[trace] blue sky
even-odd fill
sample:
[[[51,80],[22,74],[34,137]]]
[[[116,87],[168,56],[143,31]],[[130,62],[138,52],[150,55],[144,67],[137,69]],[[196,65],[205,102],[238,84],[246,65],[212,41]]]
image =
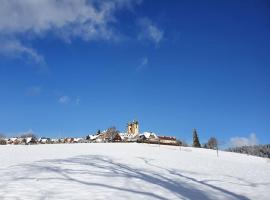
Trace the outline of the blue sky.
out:
[[[124,0],[104,1],[70,1],[41,1],[37,3],[33,0],[20,1],[0,0],[1,5],[0,14],[0,132],[9,136],[31,131],[41,136],[57,137],[70,136],[82,136],[113,125],[123,132],[127,122],[134,119],[139,120],[141,131],[152,131],[162,135],[174,135],[189,142],[192,137],[192,129],[196,127],[203,143],[211,136],[216,136],[223,144],[236,139],[249,142],[255,137],[261,143],[269,143],[270,138],[270,5],[268,1],[141,1]]]

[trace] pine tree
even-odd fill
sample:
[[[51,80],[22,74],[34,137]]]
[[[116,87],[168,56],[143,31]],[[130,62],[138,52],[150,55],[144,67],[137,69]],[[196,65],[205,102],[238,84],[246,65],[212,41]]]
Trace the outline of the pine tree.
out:
[[[198,136],[197,131],[196,129],[193,129],[193,147],[196,147],[201,148],[201,144],[200,144]]]

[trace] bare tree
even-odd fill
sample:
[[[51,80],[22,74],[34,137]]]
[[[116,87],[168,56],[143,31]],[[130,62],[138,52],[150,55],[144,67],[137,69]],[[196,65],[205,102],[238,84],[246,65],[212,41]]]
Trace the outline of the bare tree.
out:
[[[5,145],[6,144],[5,135],[0,133],[0,145]]]
[[[119,134],[119,132],[116,128],[116,127],[113,126],[109,128],[106,130],[106,137],[110,140],[108,141],[112,141],[117,134]]]
[[[185,140],[181,140],[181,146],[186,147],[188,147],[189,146],[187,142]]]
[[[208,141],[207,146],[209,149],[216,149],[218,146],[218,142],[216,138],[215,137],[211,137]]]
[[[31,137],[35,140],[37,140],[37,136],[33,133],[25,133],[27,134],[23,134],[18,137],[23,138],[24,138],[24,139],[28,137]]]
[[[214,137],[210,137],[207,143],[205,144],[203,144],[203,148],[212,149],[217,151],[217,158],[219,155],[219,144],[218,140]]]

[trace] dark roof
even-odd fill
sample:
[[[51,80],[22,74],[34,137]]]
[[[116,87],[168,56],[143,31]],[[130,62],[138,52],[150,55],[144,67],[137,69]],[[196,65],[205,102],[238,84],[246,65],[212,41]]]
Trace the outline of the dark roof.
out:
[[[158,136],[159,139],[166,140],[174,140],[175,142],[176,138],[177,137],[165,136]]]

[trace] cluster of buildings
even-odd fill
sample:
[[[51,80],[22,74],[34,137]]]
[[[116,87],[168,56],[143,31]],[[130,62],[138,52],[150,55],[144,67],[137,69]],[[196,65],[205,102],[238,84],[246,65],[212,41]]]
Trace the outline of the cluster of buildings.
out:
[[[26,145],[35,144],[50,144],[73,143],[95,143],[118,142],[133,142],[144,143],[157,144],[176,145],[180,145],[180,144],[175,137],[163,136],[157,136],[154,132],[149,132],[139,133],[139,122],[134,120],[134,121],[127,123],[127,132],[123,133],[118,132],[115,128],[110,128],[101,132],[99,130],[97,133],[88,135],[84,138],[65,138],[55,139],[47,138],[43,137],[38,139],[34,137],[28,136],[30,137],[21,137],[3,138],[0,140],[0,144],[11,144],[15,145],[22,144]]]
[[[127,132],[125,133],[120,133],[116,132],[112,134],[110,131],[106,130],[100,133],[97,133],[92,135],[88,135],[87,138],[90,142],[133,142],[144,143],[157,144],[176,145],[180,145],[180,144],[176,139],[175,137],[163,136],[159,136],[152,132],[148,132],[140,133],[139,130],[139,122],[137,121],[132,121],[127,124]]]
[[[20,137],[4,138],[0,139],[0,144],[5,145],[5,144],[14,145],[25,145],[42,144],[52,144],[69,143],[81,143],[88,142],[83,138],[59,138],[61,139],[47,138],[43,137],[38,139],[34,137],[30,137]]]

